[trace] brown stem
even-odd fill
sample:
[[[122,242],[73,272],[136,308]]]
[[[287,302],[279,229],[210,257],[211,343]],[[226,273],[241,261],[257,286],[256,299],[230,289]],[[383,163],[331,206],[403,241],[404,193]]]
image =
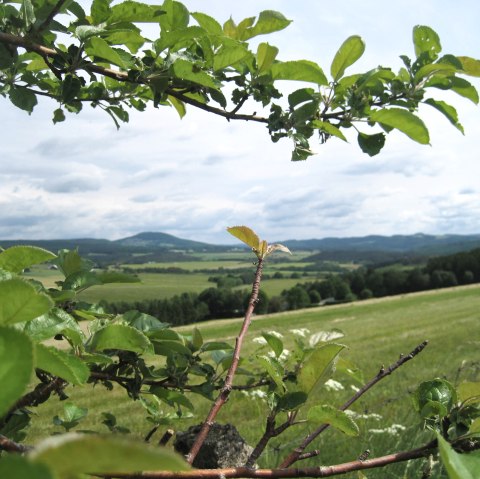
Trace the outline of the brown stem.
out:
[[[233,354],[232,362],[226,376],[224,384],[200,430],[190,451],[187,457],[187,461],[192,464],[200,449],[203,444],[216,417],[220,410],[227,400],[232,389],[232,384],[240,359],[240,354],[243,342],[251,322],[252,316],[255,306],[258,301],[259,288],[263,269],[263,259],[259,257],[256,271],[249,302],[241,329],[237,338]]]
[[[252,115],[239,114],[234,111],[230,112],[200,102],[185,95],[175,88],[167,88],[164,92],[183,102],[205,111],[225,118],[229,120],[238,120],[251,121],[263,123],[268,123],[268,119],[254,114]],[[0,42],[21,47],[29,51],[35,52],[44,57],[55,57],[60,55],[56,50],[34,43],[25,38],[2,32],[0,32]],[[83,62],[81,68],[86,71],[92,73],[96,73],[120,81],[139,84],[144,84],[148,85],[148,80],[140,78],[139,80],[133,81],[126,72],[104,67],[87,62]]]
[[[339,409],[343,411],[347,409],[365,393],[381,380],[391,374],[401,366],[419,354],[425,348],[429,341],[424,341],[407,355],[400,355],[400,359],[385,369],[383,365],[378,374],[367,383],[339,408]],[[280,465],[281,468],[286,468],[301,458],[302,454],[306,447],[324,431],[331,425],[327,424],[323,424],[307,436],[305,438],[301,444],[290,453]],[[312,455],[308,455],[308,457],[312,457]]]
[[[7,436],[0,435],[0,452],[1,450],[13,453],[24,453],[32,449],[30,446],[25,446],[27,445],[20,444],[6,437]]]
[[[103,475],[100,477],[108,477],[122,479],[203,479],[234,478],[297,478],[306,477],[317,478],[330,477],[345,474],[350,472],[383,467],[392,464],[425,457],[432,453],[437,447],[437,442],[434,440],[423,446],[412,450],[399,452],[371,459],[361,460],[357,460],[345,463],[329,466],[308,467],[304,468],[254,469],[245,467],[221,469],[198,469],[186,471],[175,472],[169,471],[147,472],[135,474],[119,474],[109,473],[107,476]]]
[[[52,10],[48,16],[39,26],[36,30],[37,32],[41,32],[47,28],[53,19],[60,11],[62,7],[66,0],[59,0]]]

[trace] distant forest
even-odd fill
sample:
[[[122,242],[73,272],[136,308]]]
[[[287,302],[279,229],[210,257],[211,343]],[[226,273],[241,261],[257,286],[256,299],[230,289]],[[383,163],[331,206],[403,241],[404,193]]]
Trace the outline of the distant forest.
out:
[[[285,290],[278,296],[268,297],[262,290],[256,310],[258,314],[272,313],[316,306],[346,302],[475,283],[480,282],[480,247],[473,250],[429,259],[424,267],[405,268],[396,266],[386,267],[360,267],[354,271],[340,274],[332,274],[321,280],[299,283],[291,288]],[[113,313],[123,313],[129,310],[137,310],[155,317],[161,321],[176,325],[188,324],[210,319],[225,318],[242,316],[248,304],[249,292],[234,287],[250,282],[251,276],[240,273],[211,279],[218,285],[207,289],[200,293],[184,293],[168,299],[129,302],[100,303],[106,310]]]

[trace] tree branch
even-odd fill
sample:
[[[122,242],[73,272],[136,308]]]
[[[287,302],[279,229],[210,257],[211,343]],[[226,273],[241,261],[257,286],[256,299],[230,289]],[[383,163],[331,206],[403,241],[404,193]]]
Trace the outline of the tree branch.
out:
[[[205,111],[225,118],[228,120],[236,120],[251,121],[263,123],[269,123],[267,118],[255,115],[238,114],[235,109],[231,113],[222,109],[210,106],[187,96],[181,91],[172,87],[168,87],[164,92],[185,103]],[[60,55],[56,50],[37,44],[25,38],[2,32],[0,32],[0,42],[24,48],[25,50],[37,53],[43,57],[56,57]],[[123,82],[148,85],[149,81],[141,77],[136,81],[129,77],[127,73],[122,71],[111,69],[88,62],[83,62],[81,68],[86,71],[104,76]]]
[[[23,453],[27,452],[32,449],[30,446],[25,446],[27,445],[20,444],[10,439],[5,436],[0,434],[0,450],[6,451],[12,453]]]
[[[226,376],[224,384],[207,417],[203,424],[187,457],[187,461],[192,464],[200,449],[208,435],[210,429],[218,413],[227,400],[232,389],[232,384],[240,359],[240,354],[243,342],[251,322],[253,312],[258,299],[259,289],[263,268],[263,259],[259,257],[256,271],[249,302],[241,329],[237,338],[233,354],[232,362]]]
[[[66,0],[59,0],[45,20],[42,22],[36,30],[39,33],[46,29],[57,14],[59,14],[61,9],[63,6]]]
[[[339,408],[339,409],[343,411],[347,409],[364,394],[381,380],[388,376],[401,366],[419,354],[427,345],[429,341],[424,341],[407,355],[400,355],[400,359],[385,369],[383,365],[378,374],[367,383]],[[327,424],[323,424],[307,436],[305,438],[301,444],[291,452],[289,456],[281,463],[280,467],[284,468],[288,467],[302,457],[302,454],[306,447],[324,431],[331,425]],[[308,457],[312,457],[312,455],[308,455]]]
[[[345,463],[329,466],[324,466],[300,468],[256,469],[244,467],[220,469],[198,469],[186,471],[174,472],[169,471],[147,472],[135,474],[121,474],[110,473],[101,477],[115,478],[120,479],[203,479],[234,478],[259,478],[263,479],[276,478],[297,478],[306,477],[317,478],[330,477],[345,474],[350,472],[383,467],[392,464],[421,458],[427,456],[437,449],[437,444],[436,439],[418,448],[406,451],[394,453],[376,458],[363,460],[357,460]]]

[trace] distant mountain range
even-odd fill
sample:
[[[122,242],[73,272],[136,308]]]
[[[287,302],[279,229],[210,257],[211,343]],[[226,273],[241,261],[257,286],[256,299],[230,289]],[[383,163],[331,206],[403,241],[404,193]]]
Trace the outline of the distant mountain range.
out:
[[[97,261],[103,263],[139,261],[141,255],[142,262],[148,261],[189,260],[189,253],[198,252],[224,252],[242,248],[242,244],[230,245],[217,245],[184,239],[169,234],[158,232],[143,232],[130,237],[112,241],[104,239],[91,239],[87,238],[73,239],[33,240],[0,240],[0,246],[4,248],[19,244],[26,244],[35,245],[55,252],[62,248],[73,249],[78,247],[81,254],[92,257]],[[480,246],[480,234],[470,235],[428,235],[419,233],[412,235],[399,235],[389,236],[373,235],[361,237],[296,240],[277,241],[287,246],[293,251],[308,251],[324,253],[340,252],[347,258],[349,252],[354,252],[356,257],[364,253],[368,256],[367,252],[384,252],[402,254],[413,254],[423,256],[430,256],[447,254],[474,249]]]

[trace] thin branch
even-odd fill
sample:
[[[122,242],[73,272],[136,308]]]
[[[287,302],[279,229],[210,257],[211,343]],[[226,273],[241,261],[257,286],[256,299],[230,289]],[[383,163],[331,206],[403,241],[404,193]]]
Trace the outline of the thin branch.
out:
[[[25,446],[27,445],[20,444],[10,439],[5,436],[0,434],[0,451],[6,451],[12,453],[23,453],[27,452],[32,449],[30,446]]]
[[[36,30],[37,32],[41,32],[47,28],[57,14],[59,14],[61,9],[63,6],[66,0],[59,0],[52,10],[48,16],[39,26]]]
[[[242,345],[252,319],[252,315],[258,299],[259,289],[263,268],[263,259],[259,257],[256,271],[249,302],[241,329],[237,338],[233,354],[232,362],[226,376],[224,384],[207,417],[203,424],[187,457],[188,462],[192,464],[200,449],[208,435],[210,429],[218,413],[227,400],[230,394],[234,377],[239,364]]]
[[[132,474],[110,473],[100,477],[105,477],[121,479],[197,479],[240,478],[259,478],[263,479],[276,478],[297,478],[306,477],[317,478],[330,477],[345,474],[350,472],[383,467],[393,464],[426,457],[436,450],[437,446],[436,439],[425,445],[415,449],[395,453],[371,459],[353,461],[336,465],[300,468],[256,469],[244,467],[220,469],[198,469],[186,471],[175,472],[169,471],[147,472]]]
[[[263,123],[269,123],[267,118],[255,115],[238,114],[234,111],[230,112],[203,103],[187,96],[177,89],[169,87],[164,92],[185,103],[205,111],[225,118],[229,120],[236,120],[251,121]],[[25,38],[2,32],[0,32],[0,42],[21,47],[29,51],[37,53],[43,57],[56,57],[60,55],[56,50],[37,44]],[[149,85],[148,80],[141,78],[135,81],[125,72],[101,66],[88,62],[83,62],[80,68],[91,73],[96,73],[123,82]]]
[[[364,394],[381,380],[393,373],[397,369],[420,353],[427,345],[429,341],[424,341],[407,355],[400,355],[400,359],[387,368],[382,367],[376,376],[367,383],[339,408],[339,409],[343,411],[347,409]],[[286,468],[298,460],[299,460],[306,447],[324,431],[331,425],[327,424],[323,424],[310,434],[306,436],[301,445],[294,449],[280,465],[281,468]],[[312,457],[312,455],[308,455],[308,457]]]

